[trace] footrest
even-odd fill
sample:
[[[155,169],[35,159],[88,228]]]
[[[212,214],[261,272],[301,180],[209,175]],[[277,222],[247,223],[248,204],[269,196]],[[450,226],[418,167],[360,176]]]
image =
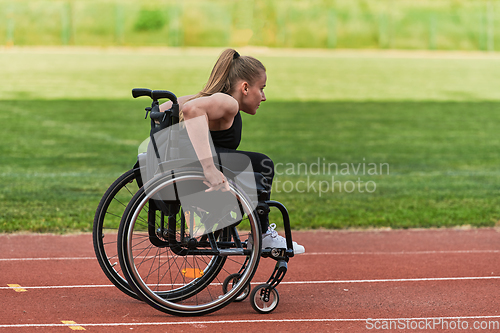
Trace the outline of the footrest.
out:
[[[261,256],[264,258],[271,258],[277,260],[283,260],[287,262],[288,262],[289,258],[289,257],[293,256],[293,250],[291,251],[287,249],[283,248],[266,248],[261,251]]]
[[[278,260],[274,269],[273,273],[267,282],[270,286],[274,288],[281,282],[285,275],[287,271],[287,262],[284,260]]]

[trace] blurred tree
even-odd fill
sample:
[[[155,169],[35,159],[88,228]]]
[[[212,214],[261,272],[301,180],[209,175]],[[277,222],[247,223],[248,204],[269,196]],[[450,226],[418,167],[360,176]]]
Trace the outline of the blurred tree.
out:
[[[163,28],[166,22],[166,20],[161,10],[155,9],[142,8],[139,12],[138,17],[133,28],[137,31],[152,31],[159,30]]]

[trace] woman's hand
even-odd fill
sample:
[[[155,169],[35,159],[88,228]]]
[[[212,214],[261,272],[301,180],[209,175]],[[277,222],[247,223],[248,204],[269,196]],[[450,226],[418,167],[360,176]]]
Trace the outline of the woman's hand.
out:
[[[211,167],[204,167],[204,173],[206,180],[204,184],[209,187],[205,192],[210,192],[220,190],[225,192],[230,190],[228,182],[226,178],[221,171],[220,171],[215,166]]]

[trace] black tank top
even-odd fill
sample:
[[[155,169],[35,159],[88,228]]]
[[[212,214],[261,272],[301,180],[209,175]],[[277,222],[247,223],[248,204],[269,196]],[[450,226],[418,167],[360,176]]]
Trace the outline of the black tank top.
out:
[[[231,127],[225,130],[214,131],[210,131],[210,132],[214,146],[226,148],[231,149],[237,149],[239,145],[241,140],[242,128],[242,121],[241,116],[239,111],[233,121]]]

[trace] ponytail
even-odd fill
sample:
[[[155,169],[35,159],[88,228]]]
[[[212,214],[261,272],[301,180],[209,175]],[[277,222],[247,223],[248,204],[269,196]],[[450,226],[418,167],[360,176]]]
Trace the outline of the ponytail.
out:
[[[240,56],[236,50],[232,49],[227,49],[222,52],[217,61],[204,88],[190,100],[201,97],[210,96],[219,92],[230,94],[238,79],[246,80],[251,86],[255,81],[266,69],[262,63],[254,57],[248,56]],[[180,121],[183,121],[182,110],[180,113]]]

